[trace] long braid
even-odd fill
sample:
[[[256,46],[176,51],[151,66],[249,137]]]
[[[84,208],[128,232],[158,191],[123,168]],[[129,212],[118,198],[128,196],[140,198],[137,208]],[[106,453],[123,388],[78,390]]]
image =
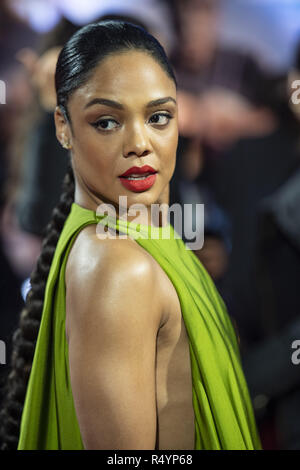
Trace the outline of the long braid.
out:
[[[0,415],[0,426],[1,450],[17,449],[20,429],[21,416],[23,409],[26,391],[31,368],[42,314],[46,284],[57,243],[66,219],[70,212],[71,206],[74,201],[74,177],[72,169],[70,165],[63,182],[63,191],[59,201],[52,213],[52,218],[45,230],[45,237],[42,243],[42,249],[35,268],[31,275],[31,289],[26,298],[25,306],[21,313],[19,325],[13,336],[13,350],[11,360],[11,370],[7,380],[4,403]]]

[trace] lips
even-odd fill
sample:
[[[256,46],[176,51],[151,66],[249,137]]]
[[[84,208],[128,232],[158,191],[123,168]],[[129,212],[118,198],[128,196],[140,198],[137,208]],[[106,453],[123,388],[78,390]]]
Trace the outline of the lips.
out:
[[[144,165],[143,167],[133,167],[129,168],[126,172],[121,175],[120,174],[120,178],[125,178],[129,176],[149,176],[150,174],[154,174],[158,172],[155,169],[148,165]]]
[[[123,186],[128,190],[135,192],[142,192],[147,190],[151,188],[154,184],[156,180],[157,175],[155,174],[151,174],[148,176],[143,176],[145,177],[140,176],[141,179],[131,177],[120,177],[120,181]],[[133,179],[128,179],[131,178]]]
[[[156,180],[156,175],[157,171],[152,167],[148,165],[144,165],[143,167],[133,167],[129,168],[126,172],[119,176],[121,184],[127,189],[134,192],[141,192],[146,190],[152,187]]]

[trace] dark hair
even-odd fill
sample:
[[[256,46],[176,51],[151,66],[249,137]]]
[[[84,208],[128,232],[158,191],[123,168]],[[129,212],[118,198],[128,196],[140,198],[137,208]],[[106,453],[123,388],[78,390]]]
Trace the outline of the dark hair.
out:
[[[4,404],[0,414],[0,427],[1,449],[17,449],[21,419],[28,381],[32,364],[43,308],[45,290],[50,268],[58,240],[74,199],[74,177],[71,164],[64,179],[63,190],[59,203],[53,211],[51,220],[46,229],[41,251],[36,267],[30,277],[31,289],[27,296],[25,306],[21,314],[18,328],[13,336],[13,351],[11,361],[11,369],[6,386]],[[159,42],[142,28],[129,23],[113,21],[106,21],[88,25],[75,33],[62,49],[57,63],[56,78],[57,103],[67,115],[67,105],[70,95],[79,87],[88,80],[92,72],[100,61],[112,54],[122,51],[137,49],[148,53],[157,61],[176,84],[176,80],[165,53]]]
[[[131,50],[140,50],[148,54],[159,63],[170,78],[176,83],[176,79],[165,52],[163,48],[158,41],[141,27],[127,22],[107,20],[87,25],[76,32],[63,48],[59,56],[57,64],[55,79],[57,98],[57,104],[63,112],[66,118],[70,121],[67,106],[68,101],[72,93],[86,82],[89,78],[98,64],[107,57],[113,54],[119,53]]]

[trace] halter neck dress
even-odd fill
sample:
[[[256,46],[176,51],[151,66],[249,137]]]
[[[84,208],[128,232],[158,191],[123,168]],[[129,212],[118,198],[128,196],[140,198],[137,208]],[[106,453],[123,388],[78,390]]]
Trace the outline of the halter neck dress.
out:
[[[98,215],[93,211],[73,203],[58,242],[47,281],[41,322],[23,410],[18,450],[80,450],[84,449],[73,400],[70,378],[68,348],[65,331],[66,301],[65,270],[69,252],[79,232],[88,225],[99,223],[130,236],[156,260],[172,282],[177,292],[184,322],[188,336],[192,377],[192,393],[195,431],[194,450],[245,450],[262,449],[257,430],[252,406],[241,364],[239,349],[235,332],[223,301],[210,277],[195,254],[187,247],[171,224],[161,227],[154,227]]]

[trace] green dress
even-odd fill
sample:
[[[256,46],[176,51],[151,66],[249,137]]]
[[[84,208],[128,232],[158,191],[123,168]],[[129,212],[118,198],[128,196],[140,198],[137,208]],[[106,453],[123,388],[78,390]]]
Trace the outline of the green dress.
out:
[[[195,429],[194,449],[225,450],[242,450],[261,449],[251,402],[242,369],[236,335],[225,306],[208,274],[194,253],[188,249],[172,226],[156,227],[130,223],[120,219],[115,222],[105,216],[97,216],[95,212],[81,207],[74,202],[56,247],[47,283],[41,323],[23,411],[18,449],[23,450],[48,449],[77,450],[84,449],[74,406],[69,371],[68,348],[65,331],[65,268],[69,252],[78,233],[89,224],[100,224],[108,226],[130,236],[152,256],[166,273],[176,289],[180,301],[183,318],[188,335],[193,387],[192,392]]]

